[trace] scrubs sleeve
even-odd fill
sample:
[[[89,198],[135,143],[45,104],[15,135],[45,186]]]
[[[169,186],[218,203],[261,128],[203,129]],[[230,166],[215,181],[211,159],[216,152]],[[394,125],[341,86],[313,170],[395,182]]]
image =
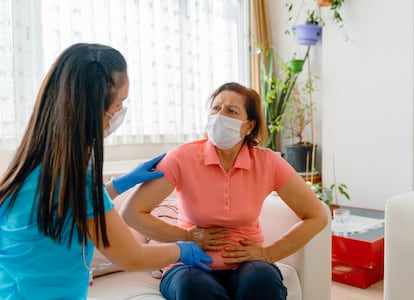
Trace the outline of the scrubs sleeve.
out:
[[[87,187],[86,191],[87,207],[86,206],[87,212],[87,219],[93,218],[94,217],[92,200],[91,195],[91,191],[92,183],[91,176],[90,172],[88,172],[87,179]],[[111,210],[114,206],[114,204],[109,195],[106,189],[104,184],[102,185],[103,193],[103,199],[104,209],[105,213],[106,213]]]

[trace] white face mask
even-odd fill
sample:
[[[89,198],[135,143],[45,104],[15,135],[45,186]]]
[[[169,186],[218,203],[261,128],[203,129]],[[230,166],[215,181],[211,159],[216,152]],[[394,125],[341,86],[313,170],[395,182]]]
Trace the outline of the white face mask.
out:
[[[215,115],[208,115],[208,121],[206,126],[206,130],[209,140],[216,146],[221,149],[226,150],[231,148],[243,139],[240,134],[241,125],[249,120],[243,121],[229,117],[218,114]]]
[[[109,128],[105,129],[104,134],[105,139],[107,137],[118,129],[123,122],[127,111],[127,107],[122,107],[122,109],[115,113],[113,115],[109,121]]]

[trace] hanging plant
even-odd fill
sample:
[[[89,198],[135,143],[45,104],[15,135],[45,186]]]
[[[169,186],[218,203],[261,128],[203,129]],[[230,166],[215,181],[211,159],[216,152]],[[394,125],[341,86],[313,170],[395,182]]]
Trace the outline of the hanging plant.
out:
[[[341,14],[341,9],[345,1],[346,0],[317,0],[319,7],[329,7],[329,11],[330,11],[333,23],[337,25],[343,32],[344,36],[347,41],[349,40],[349,37],[344,27],[344,22],[343,18]]]
[[[322,26],[310,24],[305,24],[301,25],[294,25],[293,30],[297,39],[299,44],[301,45],[308,46],[312,46],[316,45],[319,40],[321,39],[322,35]]]
[[[294,25],[293,30],[298,41],[300,45],[308,46],[312,46],[316,45],[319,40],[321,39],[322,35],[322,27],[323,21],[319,14],[316,14],[315,10],[311,10],[313,11],[308,11],[308,16],[305,24],[299,25]]]
[[[318,5],[322,7],[327,7],[332,5],[333,1],[334,0],[317,0]]]
[[[287,62],[288,69],[289,68],[290,69],[292,73],[298,73],[302,72],[304,63],[305,61],[302,59],[293,59]]]
[[[331,5],[330,8],[333,14],[333,19],[335,23],[340,25],[340,28],[343,23],[343,19],[340,13],[340,10],[345,0],[333,0]]]

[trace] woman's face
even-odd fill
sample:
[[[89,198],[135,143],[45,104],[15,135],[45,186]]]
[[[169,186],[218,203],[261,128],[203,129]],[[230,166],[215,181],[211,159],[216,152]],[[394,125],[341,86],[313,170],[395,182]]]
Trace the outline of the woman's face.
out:
[[[103,125],[103,130],[108,129],[109,127],[109,122],[113,115],[117,112],[121,110],[123,106],[123,101],[125,101],[128,95],[129,89],[129,81],[130,80],[126,79],[125,83],[122,87],[117,90],[113,97],[111,104],[106,112],[104,116]]]
[[[219,114],[224,116],[233,118],[238,119],[243,121],[248,120],[248,117],[246,109],[246,102],[245,98],[241,95],[233,91],[225,90],[217,95],[211,104],[210,111],[211,115]],[[255,121],[251,119],[251,121],[243,123],[240,131],[242,136],[251,131],[254,127]]]

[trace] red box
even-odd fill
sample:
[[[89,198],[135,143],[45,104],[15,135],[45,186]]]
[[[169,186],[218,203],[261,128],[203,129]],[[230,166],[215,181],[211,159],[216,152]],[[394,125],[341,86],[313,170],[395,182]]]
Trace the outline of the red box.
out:
[[[334,235],[332,237],[332,258],[345,263],[352,265],[369,268],[384,264],[384,238],[383,236],[376,239],[370,241],[355,239],[351,237],[338,236]]]
[[[384,273],[384,265],[378,265],[374,267],[362,267],[349,264],[333,259],[332,262],[332,280],[340,282],[361,288],[366,288],[379,281],[383,279]]]
[[[384,227],[371,230],[367,232],[359,234],[352,234],[348,236],[332,235],[332,280],[362,288],[366,288],[383,279],[384,271]],[[380,218],[383,217],[383,212],[373,211],[365,209],[351,209],[351,213],[357,213],[362,215]]]

